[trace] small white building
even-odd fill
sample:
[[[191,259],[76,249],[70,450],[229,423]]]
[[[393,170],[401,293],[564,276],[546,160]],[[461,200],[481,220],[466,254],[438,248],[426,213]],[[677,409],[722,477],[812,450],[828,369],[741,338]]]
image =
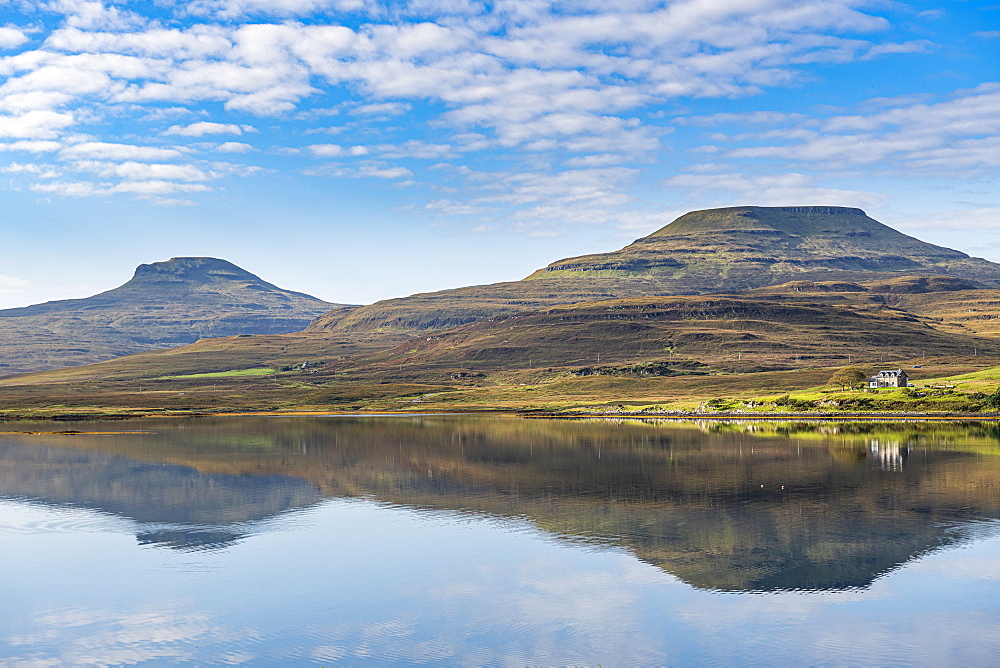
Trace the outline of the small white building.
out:
[[[884,370],[869,378],[869,387],[874,389],[885,388],[908,387],[908,377],[902,369]]]

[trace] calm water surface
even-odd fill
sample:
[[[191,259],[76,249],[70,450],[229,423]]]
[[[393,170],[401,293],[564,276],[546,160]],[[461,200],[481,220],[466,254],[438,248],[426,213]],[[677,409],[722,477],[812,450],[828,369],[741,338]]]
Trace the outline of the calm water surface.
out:
[[[835,664],[992,665],[1000,664],[1000,428],[974,424],[682,424],[424,416],[385,418],[244,418],[112,423],[0,424],[0,530],[0,665],[239,664],[388,664]],[[133,433],[61,435],[9,433],[24,430],[110,429]]]

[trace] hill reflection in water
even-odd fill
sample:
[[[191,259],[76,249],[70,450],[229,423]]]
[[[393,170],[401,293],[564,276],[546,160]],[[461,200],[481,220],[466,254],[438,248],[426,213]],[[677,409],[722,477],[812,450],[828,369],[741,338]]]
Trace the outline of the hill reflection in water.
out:
[[[44,441],[12,443],[6,438],[0,445],[0,495],[53,505],[88,508],[134,520],[138,525],[137,539],[141,543],[186,550],[222,549],[243,538],[252,524],[290,510],[314,504],[322,498],[317,489],[305,480],[277,475],[258,476],[203,472],[191,467],[155,461],[146,461],[104,452],[99,449],[83,449],[46,445]]]
[[[482,417],[417,416],[386,418],[238,418],[130,423],[120,428],[147,430],[144,435],[0,436],[0,495],[93,508],[136,520],[140,542],[185,549],[224,547],[267,519],[327,498],[362,497],[405,506],[529,520],[540,529],[565,540],[620,547],[699,588],[727,591],[832,590],[867,587],[874,579],[921,554],[978,535],[1000,516],[1000,451],[996,427],[973,424],[706,424],[602,420],[572,421]]]

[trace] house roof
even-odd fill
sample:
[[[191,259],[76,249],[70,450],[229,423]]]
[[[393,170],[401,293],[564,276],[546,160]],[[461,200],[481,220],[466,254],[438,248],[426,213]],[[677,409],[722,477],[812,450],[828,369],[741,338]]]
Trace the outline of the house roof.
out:
[[[869,380],[873,381],[882,378],[897,378],[901,375],[906,376],[905,372],[901,369],[897,369],[895,370],[885,370],[879,371],[875,376],[871,376]]]

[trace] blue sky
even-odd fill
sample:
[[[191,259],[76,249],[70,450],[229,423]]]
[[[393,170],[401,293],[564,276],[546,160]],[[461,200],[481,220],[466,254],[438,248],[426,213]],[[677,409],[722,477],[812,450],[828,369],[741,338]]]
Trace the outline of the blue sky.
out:
[[[92,294],[127,281],[136,265],[182,255],[221,256],[279,285],[338,302],[362,303],[417,292],[518,278],[561,257],[618,248],[692,209],[744,204],[859,206],[881,221],[923,239],[1000,261],[1000,4],[974,1],[928,2],[813,0],[551,1],[371,0],[0,0],[0,308]]]

